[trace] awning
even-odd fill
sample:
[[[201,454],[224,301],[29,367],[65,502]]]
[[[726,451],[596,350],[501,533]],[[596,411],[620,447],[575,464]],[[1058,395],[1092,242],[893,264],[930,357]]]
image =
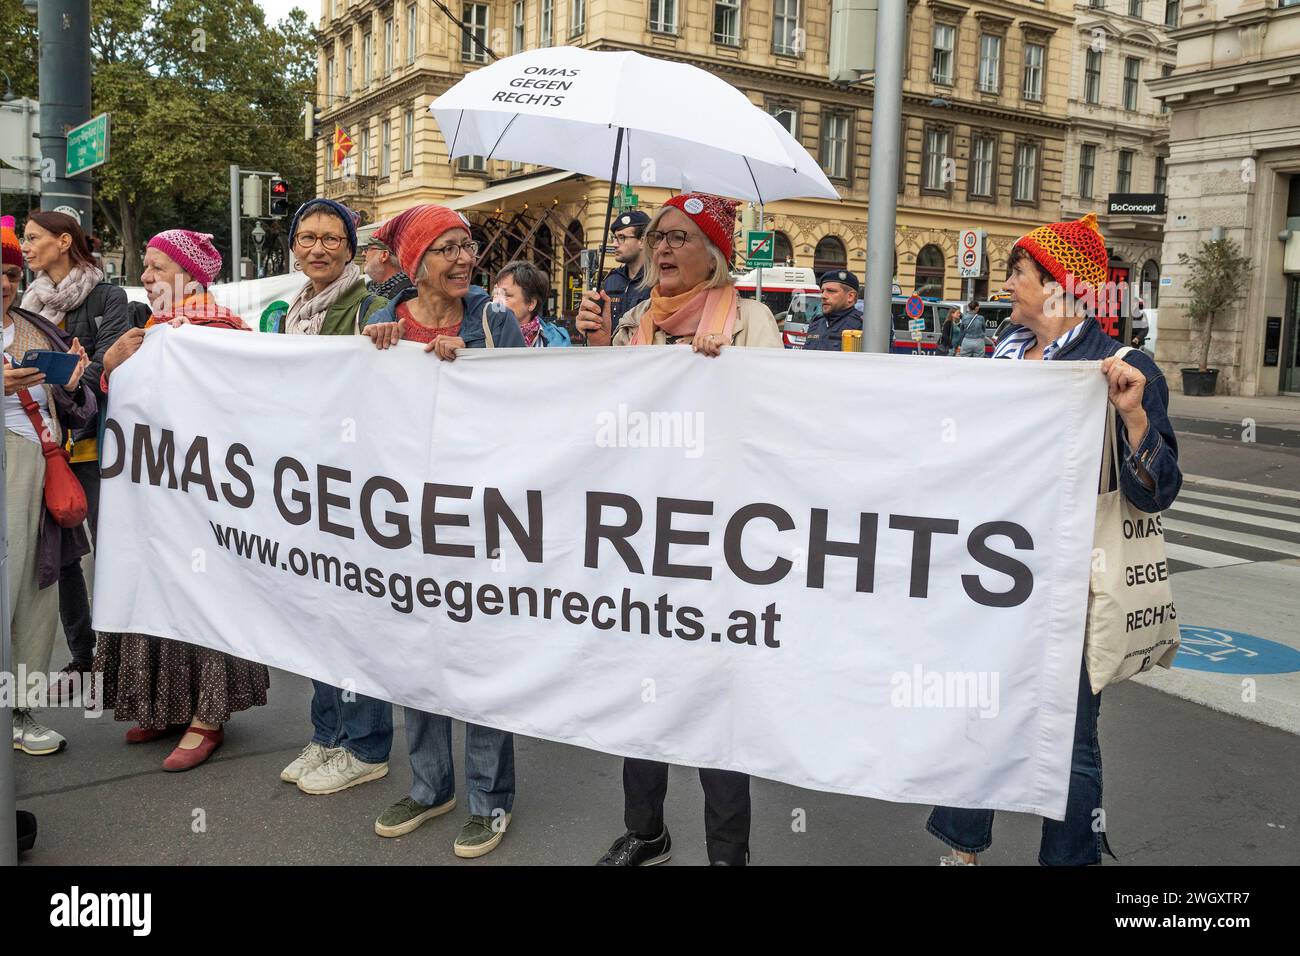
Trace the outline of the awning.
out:
[[[454,210],[464,210],[496,203],[504,199],[569,179],[577,178],[579,174],[565,171],[560,171],[507,181],[487,188],[446,202],[447,207]]]

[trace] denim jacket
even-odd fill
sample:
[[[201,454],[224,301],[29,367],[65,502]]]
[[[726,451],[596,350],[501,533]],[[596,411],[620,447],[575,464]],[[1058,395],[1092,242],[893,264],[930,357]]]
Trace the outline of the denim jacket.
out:
[[[1151,513],[1162,511],[1172,506],[1182,484],[1182,475],[1178,461],[1177,442],[1168,414],[1169,389],[1163,374],[1152,358],[1140,350],[1132,349],[1124,357],[1124,361],[1141,371],[1147,380],[1142,402],[1150,425],[1138,449],[1131,449],[1121,420],[1116,412],[1123,462],[1120,478],[1120,486],[1126,498],[1141,511]],[[1118,352],[1123,346],[1104,332],[1094,318],[1088,317],[1082,332],[1053,356],[1053,361],[1099,361]],[[1148,489],[1137,472],[1138,461],[1154,482],[1154,489]],[[1013,326],[1012,331],[1023,327]]]

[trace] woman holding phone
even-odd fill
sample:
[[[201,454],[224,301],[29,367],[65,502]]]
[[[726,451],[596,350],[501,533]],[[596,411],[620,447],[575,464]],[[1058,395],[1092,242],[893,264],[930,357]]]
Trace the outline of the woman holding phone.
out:
[[[22,278],[23,255],[10,217],[0,221],[4,350],[5,466],[10,608],[14,668],[30,674],[47,673],[58,627],[59,593],[56,587],[62,566],[77,561],[91,549],[84,527],[63,529],[45,512],[44,493],[46,462],[41,433],[61,448],[66,433],[93,422],[97,406],[95,396],[81,381],[90,361],[80,343],[40,315],[17,306],[18,288]],[[13,747],[29,755],[55,754],[66,745],[65,737],[39,723],[22,700],[14,710]],[[75,355],[76,362],[65,383],[47,382],[45,374],[34,368],[18,368],[27,352],[46,350]]]

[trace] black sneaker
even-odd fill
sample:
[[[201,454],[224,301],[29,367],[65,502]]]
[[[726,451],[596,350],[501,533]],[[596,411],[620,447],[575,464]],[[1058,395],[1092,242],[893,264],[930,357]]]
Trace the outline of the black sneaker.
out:
[[[650,866],[665,862],[671,857],[671,840],[666,825],[661,835],[654,840],[646,841],[630,831],[617,839],[606,854],[597,862],[597,866]]]

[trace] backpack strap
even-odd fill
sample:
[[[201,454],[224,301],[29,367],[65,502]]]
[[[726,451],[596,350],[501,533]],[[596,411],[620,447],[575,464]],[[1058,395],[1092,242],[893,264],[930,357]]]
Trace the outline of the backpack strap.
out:
[[[489,309],[488,308],[489,303],[485,303],[482,313],[482,325],[485,341],[485,348],[491,349],[495,347],[488,316]]]
[[[359,305],[355,320],[355,330],[356,334],[361,334],[365,324],[363,320],[367,314],[370,306],[377,297],[376,293],[369,293],[364,296]]]

